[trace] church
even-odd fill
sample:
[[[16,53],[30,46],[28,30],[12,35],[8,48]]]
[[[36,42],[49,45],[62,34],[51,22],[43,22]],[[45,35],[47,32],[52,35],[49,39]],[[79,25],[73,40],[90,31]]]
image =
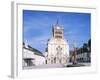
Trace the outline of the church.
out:
[[[46,59],[46,64],[67,64],[69,59],[69,46],[67,40],[65,40],[64,35],[64,28],[58,24],[58,19],[56,24],[52,26],[52,35],[51,39],[49,39],[47,43],[47,47],[45,55]]]

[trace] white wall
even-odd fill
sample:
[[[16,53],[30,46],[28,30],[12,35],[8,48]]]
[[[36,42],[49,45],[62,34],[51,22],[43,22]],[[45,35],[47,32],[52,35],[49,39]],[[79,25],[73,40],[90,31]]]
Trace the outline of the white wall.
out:
[[[35,58],[34,54],[35,53],[31,51],[26,49],[23,49],[23,58]]]
[[[37,65],[40,65],[45,64],[45,57],[37,55],[33,52],[27,49],[23,49],[23,58],[34,58],[35,59],[35,63],[33,64]]]
[[[11,0],[0,0],[0,38],[1,36],[0,41],[0,80],[13,80],[9,77],[10,73],[11,61],[10,62],[11,58],[11,10],[10,12],[11,8]],[[99,32],[100,28],[100,1],[99,3],[100,0],[73,0],[76,4],[75,5],[79,4],[80,5],[86,5],[91,6],[89,5],[96,6],[97,6],[98,10],[97,11],[97,17],[98,15],[97,19],[99,22],[98,24],[99,26],[95,28],[97,28],[97,33],[99,34],[93,34],[98,37],[96,37],[96,42],[95,44],[97,48],[98,56],[98,73],[93,73],[79,74],[65,75],[67,74],[63,75],[59,76],[60,75],[50,77],[48,76],[42,77],[38,77],[34,79],[35,78],[29,79],[24,79],[27,80],[100,80],[100,68],[99,70],[100,66],[100,48],[99,50],[100,46],[100,30]],[[57,4],[56,2],[58,1],[58,4],[68,4],[67,2],[62,2],[65,1],[71,1],[71,0],[33,0],[36,1],[39,3],[43,3],[48,1],[49,4]],[[84,2],[79,2],[82,1]]]
[[[36,59],[35,61],[35,65],[40,65],[45,64],[45,57],[37,55],[35,55],[35,59]]]

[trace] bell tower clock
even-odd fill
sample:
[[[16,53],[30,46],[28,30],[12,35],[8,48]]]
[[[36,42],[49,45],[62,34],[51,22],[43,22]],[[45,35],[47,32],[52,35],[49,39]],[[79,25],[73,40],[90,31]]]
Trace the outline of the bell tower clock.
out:
[[[58,19],[56,25],[53,26],[53,37],[57,39],[62,39],[63,37],[63,29],[58,23]]]

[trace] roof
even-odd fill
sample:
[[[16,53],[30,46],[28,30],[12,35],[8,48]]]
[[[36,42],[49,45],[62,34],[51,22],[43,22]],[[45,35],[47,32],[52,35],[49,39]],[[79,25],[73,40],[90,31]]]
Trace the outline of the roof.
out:
[[[34,54],[45,57],[42,52],[41,52],[38,50],[34,48],[29,45],[28,44],[27,49],[24,45],[23,48],[31,51],[35,53]]]
[[[36,60],[33,58],[24,58],[24,60]]]

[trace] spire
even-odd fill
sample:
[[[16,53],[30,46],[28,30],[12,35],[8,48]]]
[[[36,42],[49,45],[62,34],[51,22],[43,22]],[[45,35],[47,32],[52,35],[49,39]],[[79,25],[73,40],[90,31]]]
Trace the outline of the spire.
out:
[[[57,25],[59,25],[59,19],[57,18],[56,26]]]
[[[58,24],[59,19],[57,17],[57,23],[55,24],[59,25]]]
[[[55,24],[56,29],[60,29],[61,28],[59,24],[59,18],[57,18],[56,26]]]

